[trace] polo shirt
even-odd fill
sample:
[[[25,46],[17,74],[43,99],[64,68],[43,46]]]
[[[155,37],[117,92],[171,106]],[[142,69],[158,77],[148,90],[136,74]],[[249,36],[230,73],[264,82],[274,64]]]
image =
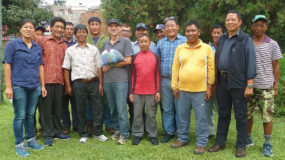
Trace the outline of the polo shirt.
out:
[[[103,45],[103,51],[106,50],[109,52],[111,49],[115,49],[119,51],[124,57],[127,57],[133,55],[133,51],[131,41],[128,39],[124,37],[120,36],[117,42],[116,41],[113,45],[110,43],[110,39],[106,40]],[[103,81],[106,82],[128,82],[128,67],[126,66],[122,67],[115,67],[111,68],[108,72],[104,73]]]
[[[172,67],[173,60],[174,56],[177,46],[186,42],[186,37],[183,36],[179,34],[178,33],[176,37],[172,42],[167,36],[163,38],[157,42],[157,49],[155,53],[159,55],[161,59],[161,76],[166,77],[171,77]]]
[[[282,54],[279,46],[277,42],[271,39],[267,36],[265,36],[264,41],[255,48],[256,52],[256,65],[257,75],[254,80],[254,88],[263,89],[269,89],[273,87],[274,81],[273,67],[272,62],[278,60],[282,58]]]
[[[140,52],[140,48],[138,44],[138,41],[134,41],[136,42],[132,42],[132,46],[134,54],[136,54]],[[150,49],[152,53],[156,53],[156,46],[154,42],[151,42],[150,47],[149,45],[149,49]]]
[[[42,48],[37,44],[33,41],[32,42],[32,47],[29,49],[23,41],[21,37],[17,39],[9,42],[8,42],[5,47],[4,52],[4,62],[10,64],[11,64],[11,75],[12,85],[15,86],[19,86],[34,89],[32,88],[36,88],[41,85],[40,84],[39,73],[39,66],[44,64],[42,58]]]
[[[69,42],[64,39],[63,40],[68,46],[69,47],[75,44],[76,44],[77,41],[75,39],[71,39],[73,40]]]

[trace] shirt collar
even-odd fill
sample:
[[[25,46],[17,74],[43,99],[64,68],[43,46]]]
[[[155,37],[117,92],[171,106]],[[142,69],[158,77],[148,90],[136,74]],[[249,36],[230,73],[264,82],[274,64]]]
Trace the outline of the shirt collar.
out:
[[[263,43],[264,42],[269,43],[270,42],[270,38],[266,35],[265,35]]]
[[[18,40],[20,41],[18,42],[24,43],[23,39],[22,38],[21,36]],[[32,46],[35,46],[36,44],[32,39]]]
[[[87,44],[83,47],[86,48],[84,47],[90,48],[91,45],[89,43],[85,43]],[[80,44],[76,43],[75,46],[75,48],[80,47],[82,47],[78,45]]]
[[[239,36],[240,34],[240,28],[236,33],[236,34],[231,37],[231,38],[235,36]],[[229,38],[229,35],[227,31],[225,35]]]
[[[48,38],[50,41],[52,39],[56,42],[52,35],[49,35]],[[62,36],[61,39],[59,42],[56,43],[60,43],[64,42]]]
[[[179,32],[174,40],[179,39],[181,39],[181,34],[180,36]],[[166,36],[166,40],[170,40],[168,36]]]
[[[202,41],[203,40],[199,39],[199,43],[194,47],[194,49],[200,47],[202,45]],[[185,49],[186,48],[189,48],[190,50],[189,44],[188,46],[187,40],[184,44]]]

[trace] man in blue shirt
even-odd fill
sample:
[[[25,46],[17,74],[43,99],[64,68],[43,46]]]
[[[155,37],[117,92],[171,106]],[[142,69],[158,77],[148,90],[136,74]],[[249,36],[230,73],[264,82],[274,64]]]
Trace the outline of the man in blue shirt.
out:
[[[175,113],[176,101],[174,98],[172,93],[171,84],[171,76],[172,66],[173,60],[177,46],[186,42],[186,37],[183,36],[178,33],[179,27],[178,23],[177,22],[174,17],[169,17],[164,20],[165,26],[165,30],[167,34],[167,36],[158,41],[157,46],[156,54],[159,54],[161,58],[161,66],[162,88],[162,105],[163,109],[162,118],[163,124],[165,131],[165,135],[161,141],[161,143],[166,143],[174,137],[176,131],[176,127],[179,122],[178,123],[178,118],[177,113],[175,117]]]
[[[143,23],[139,23],[136,25],[136,29],[135,34],[137,38],[139,35],[145,33],[143,34],[148,34],[147,26]],[[138,43],[137,39],[134,43],[133,41],[132,43],[134,54],[137,54],[140,50],[140,48],[138,44]],[[156,46],[154,42],[151,42],[149,49],[154,53],[156,53]]]

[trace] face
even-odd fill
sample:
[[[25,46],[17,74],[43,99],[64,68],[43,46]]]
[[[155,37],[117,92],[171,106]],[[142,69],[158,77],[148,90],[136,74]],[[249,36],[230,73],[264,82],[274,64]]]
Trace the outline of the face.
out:
[[[87,32],[83,29],[79,29],[76,34],[76,37],[77,41],[83,43],[81,42],[86,42],[87,34]]]
[[[132,32],[130,27],[122,26],[121,28],[120,35],[126,37],[126,38],[130,38],[132,36]]]
[[[158,40],[159,40],[165,37],[165,34],[164,29],[160,29],[162,30],[157,30],[155,33]]]
[[[223,28],[214,28],[211,34],[212,36],[212,40],[213,38],[214,43],[217,43],[220,36],[223,34],[222,29]]]
[[[139,35],[145,33],[143,34],[148,34],[148,31],[143,28],[140,28],[136,29],[135,35],[136,35],[137,38]]]
[[[108,32],[112,35],[110,36],[115,36],[119,35],[120,30],[120,26],[116,23],[112,23],[108,25]]]
[[[146,36],[142,36],[144,37],[140,37],[138,41],[138,45],[139,45],[141,51],[145,52],[149,50],[150,43],[151,43],[149,38]]]
[[[66,27],[64,31],[64,37],[71,38],[72,38],[72,37],[74,33],[74,26],[72,25],[66,25]]]
[[[35,36],[38,37],[44,36],[44,32],[41,30],[36,30],[35,32]]]
[[[100,23],[96,21],[91,21],[93,22],[89,22],[91,23],[87,26],[89,26],[90,34],[95,35],[95,36],[100,34],[101,30],[101,24]]]
[[[34,25],[32,23],[28,22],[24,24],[20,29],[20,31],[22,35],[22,37],[28,38],[32,38],[34,36],[35,30]]]
[[[238,30],[240,27],[242,23],[242,20],[237,17],[239,16],[235,13],[229,13],[228,15],[227,13],[225,24],[226,27],[229,32],[234,32],[238,31]]]
[[[251,28],[253,32],[254,36],[260,36],[264,35],[267,30],[267,26],[266,22],[262,21],[256,21],[256,22],[252,24]]]
[[[56,22],[55,22],[54,26],[51,27],[52,36],[56,38],[61,38],[64,32],[64,23],[58,21]]]
[[[185,33],[186,39],[187,37],[187,42],[190,42],[188,43],[193,44],[197,42],[198,40],[199,42],[200,31],[201,30],[197,28],[196,25],[192,24],[192,25],[186,27]]]
[[[168,37],[173,37],[177,36],[179,28],[179,25],[176,24],[175,21],[171,20],[168,20],[165,24],[165,30],[167,34]]]

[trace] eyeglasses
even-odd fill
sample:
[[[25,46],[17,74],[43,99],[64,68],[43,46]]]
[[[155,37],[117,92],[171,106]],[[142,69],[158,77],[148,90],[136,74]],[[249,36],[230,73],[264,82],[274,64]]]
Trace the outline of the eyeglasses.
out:
[[[169,17],[168,17],[164,19],[164,23],[165,23],[170,20],[175,20],[175,17],[173,16]]]

